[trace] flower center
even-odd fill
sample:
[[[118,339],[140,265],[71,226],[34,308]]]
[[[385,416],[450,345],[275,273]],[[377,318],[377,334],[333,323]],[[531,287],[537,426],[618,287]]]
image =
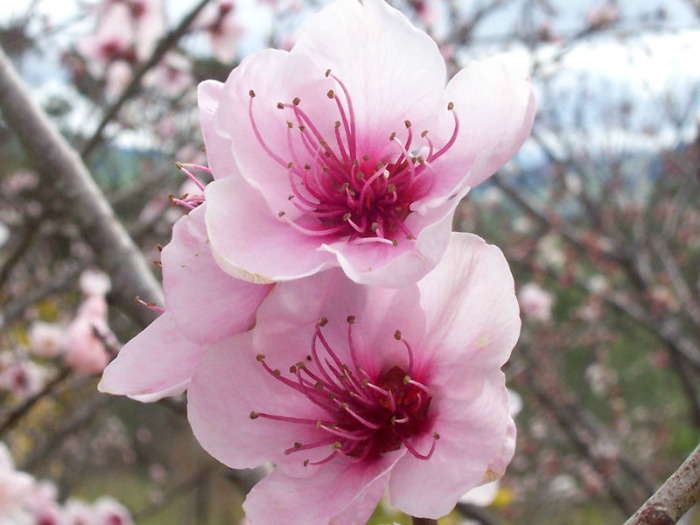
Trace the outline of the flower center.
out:
[[[278,215],[297,230],[309,235],[345,238],[354,243],[376,242],[397,245],[399,234],[412,241],[416,238],[404,222],[411,213],[411,203],[427,196],[434,183],[434,172],[431,164],[453,146],[459,130],[459,122],[452,103],[447,105],[454,118],[454,128],[450,139],[438,149],[430,138],[427,129],[415,137],[410,119],[403,121],[401,136],[395,131],[387,138],[393,147],[393,151],[384,144],[372,145],[373,151],[360,151],[355,114],[351,97],[345,84],[328,70],[325,76],[332,78],[340,89],[338,94],[332,89],[327,92],[327,97],[335,106],[328,114],[333,119],[332,136],[324,136],[321,129],[301,107],[301,99],[295,98],[290,102],[279,102],[276,107],[287,113],[287,151],[281,156],[270,148],[263,138],[253,114],[254,91],[250,90],[249,116],[254,133],[263,150],[276,162],[287,170],[290,187],[289,201],[302,213],[303,219],[290,220],[282,210]]]
[[[432,455],[440,435],[434,432],[432,445],[428,453],[421,453],[412,446],[410,438],[425,432],[430,425],[429,410],[432,398],[428,387],[411,378],[413,363],[412,349],[397,330],[394,337],[407,348],[409,359],[407,370],[401,366],[394,366],[386,370],[375,380],[359,366],[351,329],[356,319],[352,315],[348,319],[348,342],[353,366],[343,363],[320,330],[328,321],[324,318],[318,323],[312,341],[312,351],[305,362],[300,362],[290,367],[289,372],[294,379],[283,376],[280,370],[269,367],[263,355],[258,355],[257,360],[270,375],[307,399],[323,411],[324,416],[318,419],[304,418],[253,411],[250,415],[251,419],[263,418],[287,423],[314,426],[318,431],[318,439],[310,443],[296,442],[284,452],[289,454],[330,446],[332,451],[323,459],[313,462],[304,459],[304,465],[326,463],[339,455],[358,460],[371,460],[403,446],[418,459],[428,460]],[[322,359],[320,349],[326,354]]]

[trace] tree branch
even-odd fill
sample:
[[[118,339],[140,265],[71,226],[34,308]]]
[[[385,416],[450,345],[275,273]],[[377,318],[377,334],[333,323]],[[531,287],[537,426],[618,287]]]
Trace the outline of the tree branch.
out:
[[[76,223],[85,239],[94,251],[100,265],[110,276],[116,305],[142,325],[148,324],[154,317],[154,312],[136,305],[135,296],[141,296],[147,300],[162,303],[162,291],[140,251],[126,232],[80,158],[59,132],[42,109],[32,100],[5,52],[0,48],[0,110],[9,128],[15,133],[28,157],[32,160],[54,200],[51,204],[67,215]]]
[[[679,468],[667,480],[624,525],[673,525],[695,504],[700,500],[700,444]]]

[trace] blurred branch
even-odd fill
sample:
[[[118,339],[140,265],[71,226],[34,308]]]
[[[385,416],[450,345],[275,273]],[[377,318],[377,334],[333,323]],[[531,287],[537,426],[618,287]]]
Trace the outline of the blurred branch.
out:
[[[13,251],[3,263],[0,267],[0,289],[5,284],[15,266],[30,247],[40,229],[41,222],[43,217],[29,220],[19,241],[14,247]]]
[[[667,480],[624,525],[674,525],[694,505],[700,500],[700,444],[679,468]]]
[[[53,294],[58,293],[74,283],[87,266],[86,262],[81,262],[57,276],[43,286],[33,288],[28,292],[20,297],[2,305],[2,324],[7,325],[24,312],[28,308],[32,305]]]
[[[30,97],[13,66],[0,48],[0,109],[8,126],[18,137],[28,157],[33,160],[53,198],[51,204],[69,216],[78,226],[82,234],[95,253],[101,267],[110,275],[117,305],[142,325],[148,324],[156,315],[150,310],[136,305],[134,298],[140,295],[147,300],[162,303],[162,291],[139,250],[124,229],[83,163],[45,113]]]
[[[69,377],[71,370],[65,367],[57,376],[50,381],[37,393],[33,396],[29,398],[9,413],[0,424],[0,437],[4,436],[8,432],[9,432],[20,419],[29,412],[36,403],[46,396],[53,393],[56,387]]]
[[[148,60],[135,71],[133,79],[121,95],[107,111],[103,117],[94,133],[84,146],[81,152],[82,158],[87,159],[97,146],[102,142],[104,130],[116,116],[126,102],[138,93],[142,81],[146,74],[162,60],[166,53],[176,46],[179,41],[186,33],[191,25],[209,0],[201,0],[188,15],[181,20],[180,24],[164,36],[157,46]]]

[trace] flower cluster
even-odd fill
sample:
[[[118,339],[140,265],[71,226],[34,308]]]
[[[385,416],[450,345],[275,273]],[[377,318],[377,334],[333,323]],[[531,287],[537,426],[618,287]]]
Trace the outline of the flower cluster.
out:
[[[274,463],[276,469],[251,490],[243,507],[251,524],[364,524],[387,489],[392,505],[413,516],[437,518],[448,513],[467,490],[501,477],[514,452],[515,432],[502,370],[519,336],[520,318],[512,277],[501,251],[471,234],[450,233],[458,201],[510,159],[529,134],[535,108],[527,73],[498,58],[470,64],[445,85],[445,65],[434,42],[381,0],[338,0],[313,17],[290,52],[267,50],[244,59],[224,83],[205,81],[199,88],[199,109],[209,165],[213,180],[197,198],[176,200],[192,210],[174,225],[172,241],[161,252],[166,307],[156,321],[122,348],[100,382],[100,390],[150,401],[187,391],[189,421],[198,440],[209,453],[230,467],[241,469]],[[311,504],[308,494],[324,494]]]
[[[92,504],[76,499],[70,499],[61,505],[57,498],[57,489],[50,481],[39,481],[30,475],[16,469],[5,443],[0,442],[0,525],[132,525],[133,521],[127,509],[121,504],[109,497],[101,497]]]

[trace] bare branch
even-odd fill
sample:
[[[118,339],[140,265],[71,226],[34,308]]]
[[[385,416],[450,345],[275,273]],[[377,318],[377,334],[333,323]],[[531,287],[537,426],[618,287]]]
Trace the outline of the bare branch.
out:
[[[142,325],[148,324],[154,318],[154,313],[148,309],[136,306],[134,299],[138,295],[155,302],[162,302],[162,291],[140,251],[128,235],[89,173],[85,165],[42,110],[30,97],[13,66],[0,48],[0,110],[8,126],[18,137],[27,155],[35,164],[43,179],[43,183],[53,197],[52,205],[70,217],[78,226],[82,234],[95,253],[101,267],[109,274],[112,281],[116,304]]]
[[[700,500],[700,444],[679,468],[667,480],[624,525],[673,525],[694,505]]]

